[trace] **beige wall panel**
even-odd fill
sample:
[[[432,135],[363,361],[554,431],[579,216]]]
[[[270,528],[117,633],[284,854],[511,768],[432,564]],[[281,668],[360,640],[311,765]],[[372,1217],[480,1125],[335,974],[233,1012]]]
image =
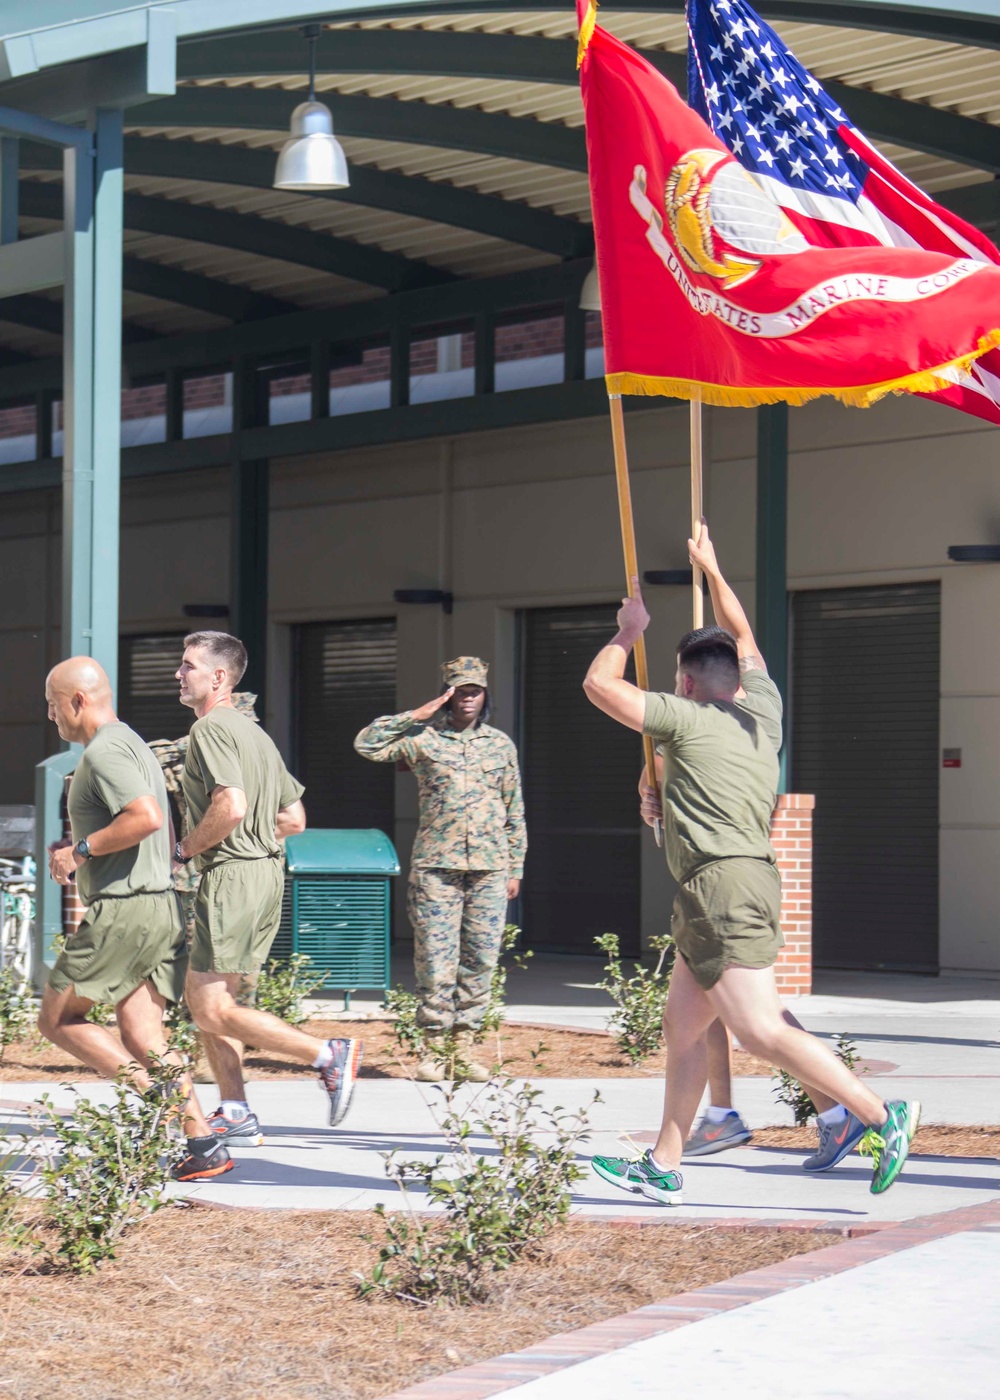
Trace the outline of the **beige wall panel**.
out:
[[[3,585],[0,589],[0,628],[11,627],[21,628],[32,625],[43,627],[46,616],[47,541],[45,535],[28,534],[21,537],[4,539],[2,546],[3,564]]]
[[[147,628],[183,628],[186,622],[182,610],[185,603],[223,603],[229,600],[229,554],[228,521],[197,516],[187,519],[128,528],[123,531],[121,545],[121,618],[123,630],[143,630]]]
[[[45,535],[49,527],[49,512],[52,498],[48,493],[28,492],[23,495],[11,493],[5,494],[3,508],[0,512],[0,540],[19,539],[31,536]]]
[[[789,446],[793,453],[827,448],[834,444],[846,449],[872,443],[921,442],[927,438],[989,436],[991,431],[981,420],[913,396],[890,396],[868,409],[848,407],[831,398],[817,400],[804,406],[790,409],[789,426]]]
[[[55,750],[46,731],[46,723],[22,724],[0,721],[0,804],[34,803],[34,766]]]
[[[44,684],[47,671],[44,633],[39,629],[0,631],[0,674],[3,678],[3,700],[2,721],[19,723],[46,723],[46,709],[44,697]]]
[[[441,439],[403,445],[288,459],[274,459],[271,471],[271,507],[276,510],[321,502],[352,501],[424,494],[437,491],[440,485]]]
[[[988,537],[993,521],[1000,513],[1000,486],[994,441],[990,434],[968,433],[957,458],[954,438],[924,438],[917,449],[906,443],[860,446],[849,452],[836,447],[793,456],[789,465],[789,577],[868,575],[881,571],[944,568],[949,544],[978,542]]]
[[[941,873],[940,896],[941,920],[940,959],[942,968],[1000,973],[1000,925],[996,897],[996,872],[1000,865],[1000,830],[943,830],[941,836]]]
[[[231,504],[231,484],[229,471],[225,469],[211,469],[181,474],[171,473],[152,477],[127,479],[123,482],[121,507],[123,528],[148,524],[164,524],[173,520],[185,524],[189,521],[214,517],[219,520],[224,534],[228,535],[228,523]]]
[[[354,608],[382,608],[387,616],[396,609],[391,597],[395,588],[438,587],[439,557],[439,510],[435,497],[409,498],[274,511],[271,518],[270,601],[272,612],[281,618],[335,618],[349,616]]]
[[[1000,696],[958,699],[954,698],[943,699],[941,707],[941,748],[962,748],[962,767],[958,769],[941,769],[941,825],[993,823],[1000,825]]]
[[[1000,695],[1000,645],[996,643],[997,620],[1000,615],[1000,564],[952,565],[942,570],[941,658],[942,690],[946,695]]]

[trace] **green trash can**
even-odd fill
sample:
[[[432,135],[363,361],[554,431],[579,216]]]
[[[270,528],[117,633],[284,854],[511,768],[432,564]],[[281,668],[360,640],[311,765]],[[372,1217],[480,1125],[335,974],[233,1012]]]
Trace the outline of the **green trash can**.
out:
[[[317,972],[325,973],[324,987],[344,991],[346,1009],[353,991],[390,988],[390,877],[400,874],[400,865],[392,842],[378,829],[312,829],[286,838],[286,876],[281,925],[272,949],[273,957],[288,957],[296,953],[309,955]]]

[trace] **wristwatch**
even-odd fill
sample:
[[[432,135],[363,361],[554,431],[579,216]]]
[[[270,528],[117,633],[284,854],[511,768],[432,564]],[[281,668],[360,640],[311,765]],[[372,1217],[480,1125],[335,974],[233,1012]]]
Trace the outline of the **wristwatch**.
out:
[[[179,841],[175,843],[174,852],[174,860],[178,863],[185,864],[192,860],[194,856],[186,856],[182,853],[181,842]]]
[[[85,837],[75,844],[73,848],[74,854],[88,861],[93,858],[89,842]]]

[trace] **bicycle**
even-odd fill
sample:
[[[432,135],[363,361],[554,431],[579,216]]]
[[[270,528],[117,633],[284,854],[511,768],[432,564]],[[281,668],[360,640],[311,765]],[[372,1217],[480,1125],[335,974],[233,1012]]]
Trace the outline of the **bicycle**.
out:
[[[36,878],[35,860],[28,854],[18,860],[0,857],[0,969],[13,968],[20,992],[31,992],[34,967],[34,938]]]

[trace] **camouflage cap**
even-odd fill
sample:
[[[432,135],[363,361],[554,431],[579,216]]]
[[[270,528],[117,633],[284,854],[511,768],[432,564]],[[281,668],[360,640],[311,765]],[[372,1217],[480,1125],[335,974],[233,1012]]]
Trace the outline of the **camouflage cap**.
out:
[[[443,680],[446,686],[477,685],[485,688],[488,683],[488,664],[477,657],[463,656],[442,665]]]

